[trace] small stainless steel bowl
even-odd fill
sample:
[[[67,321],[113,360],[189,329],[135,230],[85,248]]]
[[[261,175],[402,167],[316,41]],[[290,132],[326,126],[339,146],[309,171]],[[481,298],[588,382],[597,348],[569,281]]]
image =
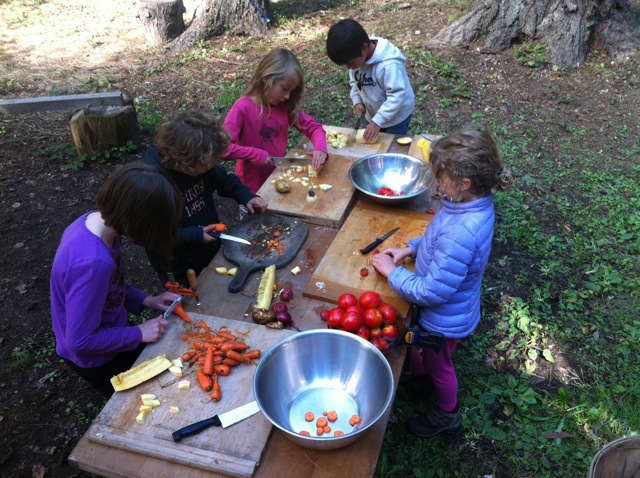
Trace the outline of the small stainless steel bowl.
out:
[[[393,372],[385,356],[370,343],[354,334],[336,330],[317,329],[303,332],[283,339],[266,352],[259,362],[254,375],[254,394],[261,411],[270,422],[284,432],[289,439],[304,447],[319,450],[337,449],[353,442],[380,420],[392,403],[394,392]],[[316,420],[328,411],[337,411],[339,420],[329,424],[331,431],[321,436],[316,433]],[[361,422],[355,426],[350,426],[349,421],[354,414],[360,415]],[[310,423],[304,419],[307,412],[313,412],[315,418]],[[343,436],[334,436],[334,431],[343,431]],[[299,434],[303,430],[308,431],[310,436]]]
[[[349,177],[353,185],[373,201],[379,203],[387,205],[397,205],[405,203],[427,191],[433,184],[434,178],[428,163],[408,155],[392,153],[380,153],[363,157],[355,161],[349,171]],[[386,196],[377,194],[382,187],[387,187],[396,192],[404,192],[399,196]]]

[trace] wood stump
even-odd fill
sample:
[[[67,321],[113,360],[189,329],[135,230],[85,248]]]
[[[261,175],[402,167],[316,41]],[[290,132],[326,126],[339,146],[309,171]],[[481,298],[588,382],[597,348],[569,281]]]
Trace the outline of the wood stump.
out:
[[[186,11],[182,0],[145,0],[140,2],[139,11],[139,17],[144,27],[146,37],[148,42],[153,45],[162,45],[180,36],[186,29],[183,18],[183,15]]]
[[[88,107],[74,113],[69,123],[72,137],[79,155],[85,154],[89,156],[96,152],[103,152],[109,149],[124,146],[130,141],[139,146],[140,141],[138,125],[135,109],[132,105],[118,107]]]

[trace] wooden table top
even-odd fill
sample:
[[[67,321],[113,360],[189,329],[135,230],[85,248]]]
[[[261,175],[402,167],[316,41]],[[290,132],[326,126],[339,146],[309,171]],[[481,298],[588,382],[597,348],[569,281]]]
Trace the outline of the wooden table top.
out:
[[[374,474],[391,410],[391,406],[386,415],[360,438],[344,448],[328,451],[320,451],[304,448],[290,441],[283,432],[273,427],[261,461],[255,472],[254,477],[293,476],[321,478],[337,476],[370,477]],[[89,440],[86,433],[68,458],[70,463],[83,470],[106,477],[172,477],[199,478],[221,476],[215,473],[113,447],[105,446]],[[291,263],[277,271],[278,285],[293,287],[295,300],[290,303],[290,310],[295,326],[301,330],[327,327],[319,317],[320,311],[333,305],[320,300],[304,297],[302,292],[309,281],[316,267],[338,233],[338,228],[309,224],[309,235],[303,247]],[[186,310],[203,314],[250,322],[252,318],[245,316],[253,305],[260,277],[259,273],[253,274],[239,293],[230,294],[227,287],[231,277],[215,273],[215,266],[232,267],[220,253],[198,278],[198,287],[202,304],[196,307],[194,298],[186,296],[184,305]],[[406,354],[406,347],[399,347],[386,353],[397,385]],[[409,208],[425,211],[431,204],[430,199],[424,198],[420,201],[412,203]],[[409,147],[396,144],[392,150],[406,153]],[[296,276],[289,271],[298,265],[302,272]]]

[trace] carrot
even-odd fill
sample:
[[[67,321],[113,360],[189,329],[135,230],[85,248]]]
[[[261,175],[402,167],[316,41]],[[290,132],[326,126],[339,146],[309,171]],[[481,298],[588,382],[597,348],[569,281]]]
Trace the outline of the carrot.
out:
[[[226,339],[234,341],[237,340],[237,337],[229,332],[227,332],[223,330],[218,330],[217,335]]]
[[[318,427],[316,431],[316,433],[318,436],[322,436],[324,433],[324,429],[320,427]]]
[[[214,372],[219,375],[226,376],[230,374],[231,370],[232,369],[228,366],[230,365],[222,364],[218,364],[214,365]]]
[[[356,424],[360,423],[361,419],[359,415],[357,414],[355,414],[350,418],[349,423],[351,426],[355,426]]]
[[[205,375],[210,375],[213,373],[214,357],[214,352],[215,352],[214,348],[210,346],[211,347],[208,347],[205,353],[205,357],[204,364],[202,370]]]
[[[313,421],[315,417],[314,416],[313,412],[310,411],[305,414],[305,419],[308,423],[309,422]]]
[[[309,436],[310,436],[310,433],[308,431],[304,430],[303,430],[299,432],[300,435]]]
[[[334,422],[338,419],[338,415],[336,411],[331,411],[327,414],[327,418],[329,422]]]
[[[232,367],[239,365],[240,363],[239,361],[231,359],[232,358],[225,357],[221,362],[221,363],[229,366]]]
[[[326,425],[328,426],[323,427],[323,431],[326,433],[330,433],[331,431],[331,430],[330,426]]]
[[[202,318],[198,324],[198,327],[204,329],[205,331],[209,331],[210,329],[210,328]]]
[[[210,397],[215,402],[220,401],[221,397],[222,397],[221,393],[221,389],[219,384],[218,381],[218,375],[217,373],[213,375],[213,382],[212,389]]]
[[[203,391],[208,392],[209,390],[210,392],[213,387],[213,383],[211,377],[207,375],[200,369],[199,369],[195,371],[200,385]]]
[[[199,366],[202,367],[204,366],[205,359],[204,355],[200,355],[194,362],[194,364]]]
[[[224,343],[220,346],[220,350],[224,351],[233,350],[238,351],[242,351],[246,350],[250,348],[250,346],[244,342],[238,341],[231,341],[229,342]]]
[[[242,354],[233,350],[229,350],[225,352],[227,358],[231,358],[231,359],[246,363],[250,363],[251,359],[246,357],[246,354]]]
[[[324,417],[320,417],[316,422],[316,426],[319,428],[323,428],[327,426],[328,424],[328,422],[326,418]]]
[[[174,313],[183,319],[185,322],[190,323],[191,321],[190,317],[187,315],[184,309],[181,304],[177,304],[177,305],[174,310]]]
[[[206,349],[210,344],[200,339],[196,339],[193,343],[194,348],[201,350]]]
[[[259,349],[254,349],[250,351],[243,354],[242,354],[246,359],[251,360],[260,358],[261,353]]]
[[[343,436],[344,434],[344,432],[337,430],[334,432],[334,436]]]
[[[220,224],[216,223],[218,224],[214,224],[214,232],[221,233],[223,233],[227,231],[226,225],[224,224]]]
[[[191,361],[194,356],[196,352],[194,351],[188,351],[184,353],[183,352],[182,358],[181,356],[183,362],[187,362]]]

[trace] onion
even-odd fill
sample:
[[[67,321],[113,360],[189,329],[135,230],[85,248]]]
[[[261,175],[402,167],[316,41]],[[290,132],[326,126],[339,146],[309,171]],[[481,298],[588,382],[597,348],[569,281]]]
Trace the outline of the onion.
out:
[[[276,317],[278,321],[279,321],[286,325],[291,323],[292,321],[291,315],[287,311],[278,313]]]
[[[320,312],[320,316],[321,320],[325,321],[326,322],[328,314],[328,310],[326,309],[325,309]]]
[[[280,294],[280,299],[285,302],[287,302],[291,300],[293,296],[293,290],[290,288],[283,288]]]
[[[288,308],[286,304],[282,302],[277,302],[272,305],[270,310],[277,316],[278,314],[283,313],[288,311]]]

